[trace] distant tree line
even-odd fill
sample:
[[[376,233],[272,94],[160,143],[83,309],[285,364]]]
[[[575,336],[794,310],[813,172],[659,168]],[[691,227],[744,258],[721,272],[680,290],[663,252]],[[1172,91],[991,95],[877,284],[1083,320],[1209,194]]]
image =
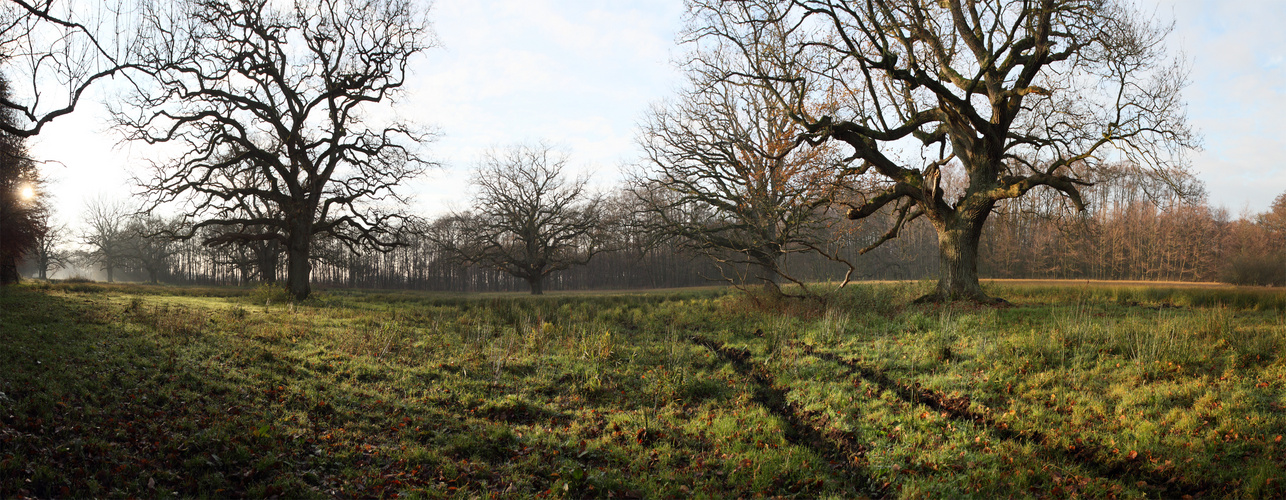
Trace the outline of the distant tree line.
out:
[[[1278,197],[1266,213],[1233,215],[1225,209],[1210,207],[1191,178],[1178,190],[1161,185],[1161,177],[1135,174],[1136,168],[1103,168],[1103,177],[1082,190],[1087,210],[1079,212],[1057,193],[1039,191],[1001,204],[984,229],[980,244],[980,273],[984,278],[1221,281],[1239,284],[1286,286],[1286,193]],[[69,235],[64,227],[46,233],[62,243],[28,255],[23,270],[31,276],[75,267],[101,271],[107,279],[192,284],[243,285],[278,281],[284,274],[284,248],[260,241],[234,245],[220,241],[216,227],[198,230],[193,238],[178,241],[169,235],[185,232],[178,220],[136,214],[133,207],[101,201],[89,204],[81,234]],[[654,215],[655,206],[639,207],[632,202],[637,186],[627,186],[614,193],[593,195],[595,240],[584,239],[564,249],[585,263],[549,272],[541,284],[543,290],[639,289],[694,286],[720,283],[755,284],[763,277],[756,263],[742,261],[729,268],[702,248],[658,238],[645,219]],[[530,280],[488,260],[461,254],[461,248],[477,243],[476,229],[461,226],[461,214],[444,214],[409,232],[408,243],[387,252],[351,252],[341,239],[319,239],[313,257],[313,283],[325,287],[339,287],[478,292],[531,290]],[[884,236],[885,221],[899,216],[888,209],[867,221],[849,221],[834,212],[818,216],[832,219],[826,238],[839,243],[837,254],[853,265],[852,279],[935,279],[940,261],[935,234],[925,221],[910,221],[898,237],[864,254],[858,252]],[[799,280],[841,282],[849,267],[817,253],[785,254],[778,264]],[[80,243],[78,252],[68,251],[68,241]]]
[[[34,49],[49,39],[129,48],[118,53],[96,48],[83,64],[49,55],[75,96],[61,107],[38,108],[38,93],[0,94],[0,131],[18,139],[39,133],[40,125],[72,110],[86,85],[119,72],[131,74],[132,90],[112,109],[115,125],[130,141],[169,145],[170,157],[153,159],[136,206],[102,201],[89,205],[79,235],[46,224],[36,203],[22,202],[22,225],[11,221],[26,188],[0,185],[0,283],[11,280],[18,256],[41,277],[58,267],[100,272],[107,278],[183,283],[282,283],[293,297],[304,300],[317,285],[471,291],[670,287],[719,281],[782,293],[822,293],[817,281],[938,278],[938,287],[923,300],[991,302],[977,283],[980,277],[1212,280],[1286,284],[1278,211],[1237,218],[1209,207],[1187,169],[1186,153],[1196,141],[1183,114],[1184,65],[1163,50],[1167,29],[1121,2],[1043,6],[1009,0],[990,0],[980,12],[958,1],[906,5],[881,1],[693,0],[684,34],[686,85],[672,100],[655,105],[637,132],[641,159],[615,192],[596,192],[564,170],[569,155],[543,144],[497,148],[482,155],[472,178],[472,208],[427,220],[407,212],[402,188],[433,163],[420,153],[435,134],[369,110],[399,102],[411,60],[437,44],[424,8],[411,0],[325,0],[287,5],[261,0],[188,0],[175,3],[141,2],[129,22],[69,22],[72,4],[14,10],[19,29],[0,30],[0,41]],[[19,154],[0,178],[38,177]]]

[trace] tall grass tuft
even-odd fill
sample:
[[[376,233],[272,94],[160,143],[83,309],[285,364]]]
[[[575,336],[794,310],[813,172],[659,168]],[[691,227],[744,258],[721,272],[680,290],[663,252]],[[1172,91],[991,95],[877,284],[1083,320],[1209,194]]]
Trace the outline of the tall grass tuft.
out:
[[[797,337],[793,319],[789,316],[783,314],[770,317],[762,331],[764,338],[764,348],[766,356],[770,360],[774,360],[778,359],[783,347],[789,342],[793,340]]]
[[[289,292],[281,285],[274,283],[266,283],[256,286],[248,296],[252,303],[259,304],[263,304],[265,308],[275,304],[288,304],[292,302],[293,298]]]
[[[850,325],[852,321],[850,315],[836,308],[832,307],[826,310],[821,319],[816,322],[811,332],[811,337],[814,341],[824,345],[833,345],[841,338],[847,336]]]

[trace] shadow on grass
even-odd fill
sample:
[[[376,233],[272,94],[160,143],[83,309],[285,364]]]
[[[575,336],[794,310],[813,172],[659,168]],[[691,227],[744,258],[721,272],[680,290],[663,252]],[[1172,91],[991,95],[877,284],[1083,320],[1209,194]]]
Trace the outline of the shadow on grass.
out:
[[[827,459],[837,472],[836,476],[852,487],[855,492],[861,492],[877,497],[882,497],[887,493],[876,488],[869,472],[857,464],[865,457],[865,452],[861,445],[847,441],[829,439],[787,401],[786,390],[772,386],[767,368],[755,362],[749,352],[727,346],[721,343],[699,335],[692,335],[689,340],[714,352],[732,364],[735,369],[754,384],[754,401],[783,421],[786,439],[793,444],[807,447]]]
[[[0,451],[0,497],[180,496],[185,497],[324,497],[337,495],[378,496],[387,489],[402,489],[409,483],[438,484],[436,456],[415,465],[382,450],[388,442],[401,441],[419,426],[449,435],[457,420],[428,407],[412,411],[343,390],[324,392],[302,390],[280,375],[298,372],[298,362],[252,342],[228,346],[226,337],[205,335],[199,328],[165,329],[168,321],[209,327],[215,318],[169,318],[165,315],[209,315],[209,311],[150,309],[134,301],[122,307],[100,296],[53,293],[21,287],[0,288]],[[353,436],[343,426],[359,426],[386,430]]]
[[[1081,464],[1100,477],[1129,483],[1143,481],[1158,488],[1157,492],[1166,497],[1199,496],[1213,490],[1214,485],[1188,477],[1177,477],[1145,469],[1140,461],[1110,463],[1102,461],[1097,457],[1110,455],[1105,448],[1088,443],[1068,449],[1048,445],[1049,441],[1043,433],[1035,430],[1012,430],[1005,424],[997,422],[992,416],[970,410],[970,401],[967,396],[953,398],[928,388],[900,383],[880,371],[832,353],[817,350],[811,345],[796,342],[792,344],[807,354],[842,366],[847,372],[894,394],[904,402],[921,405],[943,414],[956,421],[971,422],[983,427],[1000,438],[1041,447],[1041,452],[1047,455],[1061,457]]]

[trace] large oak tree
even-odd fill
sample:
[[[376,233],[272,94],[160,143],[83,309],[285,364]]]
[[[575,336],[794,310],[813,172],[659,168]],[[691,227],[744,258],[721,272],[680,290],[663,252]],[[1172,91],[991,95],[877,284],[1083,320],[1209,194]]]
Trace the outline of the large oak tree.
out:
[[[309,296],[313,238],[333,237],[354,250],[360,247],[386,250],[404,243],[402,228],[408,217],[397,208],[405,203],[396,188],[429,165],[415,151],[427,135],[393,119],[375,119],[375,110],[392,115],[388,106],[406,81],[408,62],[435,42],[423,11],[411,0],[326,0],[286,3],[263,0],[187,0],[178,2],[160,1],[144,6],[143,46],[138,68],[151,78],[114,115],[129,139],[169,146],[163,151],[179,151],[177,157],[155,162],[153,178],[142,183],[153,205],[180,206],[194,221],[185,237],[212,226],[223,241],[278,241],[287,253],[287,288],[298,300]],[[269,211],[245,211],[248,206],[267,206]]]
[[[1123,158],[1160,176],[1183,164],[1183,151],[1195,143],[1180,95],[1187,76],[1181,64],[1167,55],[1163,43],[1167,29],[1117,0],[697,0],[692,3],[691,42],[711,53],[737,53],[739,63],[727,66],[722,58],[695,59],[692,66],[741,84],[758,86],[778,96],[779,103],[817,103],[794,106],[789,115],[806,129],[799,140],[815,143],[835,141],[851,149],[852,168],[880,186],[850,207],[849,218],[862,219],[889,207],[899,215],[888,232],[892,237],[909,221],[924,216],[934,225],[940,245],[940,278],[934,300],[990,300],[979,286],[977,270],[979,236],[989,215],[997,204],[1037,189],[1056,189],[1078,208],[1084,206],[1079,191],[1099,165]],[[964,183],[950,197],[941,172],[952,163],[964,169]]]

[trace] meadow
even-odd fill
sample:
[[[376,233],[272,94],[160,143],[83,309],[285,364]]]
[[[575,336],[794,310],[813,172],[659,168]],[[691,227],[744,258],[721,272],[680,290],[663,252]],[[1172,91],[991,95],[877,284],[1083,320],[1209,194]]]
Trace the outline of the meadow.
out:
[[[278,289],[194,288],[78,283],[31,283],[0,289],[0,497],[69,497],[652,498],[1077,497],[1286,497],[1286,299],[1278,290],[1069,284],[989,284],[988,292],[1012,302],[1006,307],[910,304],[930,283],[855,284],[825,303],[760,299],[725,289],[525,296],[331,290],[294,305]]]

